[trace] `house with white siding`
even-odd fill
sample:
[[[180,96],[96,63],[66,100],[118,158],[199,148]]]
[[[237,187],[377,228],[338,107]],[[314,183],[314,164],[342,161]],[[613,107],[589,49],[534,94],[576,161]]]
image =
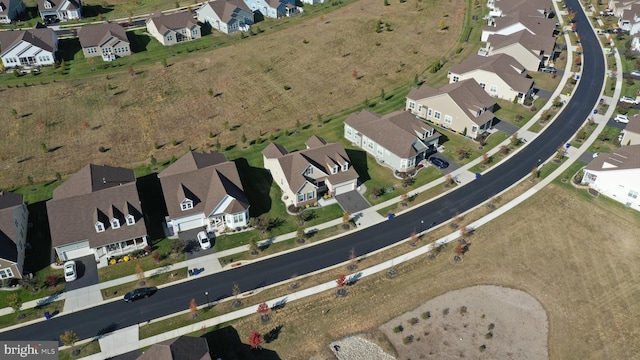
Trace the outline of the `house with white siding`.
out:
[[[201,37],[201,29],[192,15],[190,11],[181,12],[170,14],[164,14],[158,10],[151,14],[146,21],[147,31],[163,45],[168,46],[174,45],[178,43],[197,39]]]
[[[58,49],[58,39],[56,34],[52,29],[37,27],[35,28],[26,30],[0,31],[0,57],[6,70],[10,68],[47,66],[55,63],[55,55]]]
[[[9,24],[16,19],[19,14],[23,12],[27,8],[23,0],[0,0],[0,24]]]
[[[82,15],[82,4],[80,0],[38,0],[38,10],[43,21],[48,24],[58,22],[63,22],[76,19],[80,19]]]
[[[208,23],[212,28],[224,33],[228,34],[240,31],[244,32],[249,31],[249,27],[254,23],[254,14],[242,0],[214,0],[203,4],[197,11],[197,18],[200,23]]]

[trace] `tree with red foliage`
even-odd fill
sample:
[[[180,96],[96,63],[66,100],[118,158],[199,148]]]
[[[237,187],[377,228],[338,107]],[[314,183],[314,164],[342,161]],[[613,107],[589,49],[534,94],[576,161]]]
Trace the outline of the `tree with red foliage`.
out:
[[[249,338],[249,342],[250,346],[254,349],[261,349],[261,342],[262,344],[261,336],[258,332],[254,331],[253,330]]]
[[[259,304],[257,310],[258,313],[264,314],[268,313],[270,309],[267,303],[265,302],[263,302]]]
[[[57,275],[48,275],[47,277],[46,275],[45,283],[50,287],[55,287],[58,283],[59,279]]]
[[[358,80],[359,78],[358,72],[355,70],[353,70],[352,75],[353,79]]]
[[[190,302],[189,308],[192,318],[194,319],[197,317],[198,307],[196,300],[193,297]]]
[[[345,274],[341,274],[336,280],[337,286],[339,287],[343,287],[345,286],[347,282],[346,281],[346,276]]]

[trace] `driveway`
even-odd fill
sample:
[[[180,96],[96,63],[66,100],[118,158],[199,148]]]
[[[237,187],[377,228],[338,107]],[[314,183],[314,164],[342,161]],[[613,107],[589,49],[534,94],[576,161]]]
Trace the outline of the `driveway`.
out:
[[[622,123],[614,121],[612,117],[607,123],[607,126],[610,126],[616,128],[623,129],[625,128],[627,124]]]
[[[536,94],[538,96],[542,98],[549,99],[550,99],[553,93],[553,91],[551,91],[543,89],[537,89]]]
[[[450,165],[446,167],[447,168],[441,169],[437,168],[440,172],[446,175],[460,168],[460,165],[453,161],[442,153],[437,153],[430,156],[429,157],[429,158],[434,157],[441,159],[445,161]],[[433,166],[428,161],[426,162],[430,165],[428,166]]]
[[[194,259],[203,256],[212,254],[215,252],[213,247],[214,243],[214,238],[210,238],[212,247],[206,250],[202,250],[196,236],[201,231],[206,230],[203,228],[197,228],[178,233],[179,238],[185,242],[185,248],[186,260]]]
[[[512,124],[505,121],[502,121],[498,119],[496,124],[495,122],[494,124],[494,128],[503,132],[511,136],[512,135],[520,130],[520,128],[515,125]]]
[[[90,255],[75,259],[76,265],[76,270],[78,274],[78,278],[71,282],[66,283],[66,291],[75,290],[90,286],[95,285],[99,283],[97,268],[97,264],[93,255]]]
[[[371,206],[357,190],[353,190],[346,193],[335,196],[336,200],[343,210],[348,212],[351,214],[355,214]]]

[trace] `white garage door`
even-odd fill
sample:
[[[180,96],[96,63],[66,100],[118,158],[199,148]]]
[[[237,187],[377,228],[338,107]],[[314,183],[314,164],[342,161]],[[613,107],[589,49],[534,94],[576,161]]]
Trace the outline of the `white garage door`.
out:
[[[75,259],[94,254],[91,248],[85,247],[87,248],[81,248],[64,252],[67,261],[68,260]]]
[[[203,218],[199,218],[197,219],[181,222],[179,223],[178,227],[178,231],[180,232],[189,230],[204,226]]]
[[[350,191],[354,190],[354,183],[349,183],[347,184],[341,185],[334,187],[334,195],[338,195],[343,194]]]

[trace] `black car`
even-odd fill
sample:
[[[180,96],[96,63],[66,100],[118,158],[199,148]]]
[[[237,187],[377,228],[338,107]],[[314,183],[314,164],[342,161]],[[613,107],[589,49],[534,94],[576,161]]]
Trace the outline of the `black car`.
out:
[[[139,299],[148,297],[154,294],[157,290],[157,288],[153,287],[147,287],[145,288],[139,288],[125,294],[124,299],[125,302],[130,302],[135,301]]]
[[[430,159],[429,157],[429,162],[433,165],[441,169],[443,169],[449,166],[449,164],[445,161],[441,159],[433,157],[431,157]]]

